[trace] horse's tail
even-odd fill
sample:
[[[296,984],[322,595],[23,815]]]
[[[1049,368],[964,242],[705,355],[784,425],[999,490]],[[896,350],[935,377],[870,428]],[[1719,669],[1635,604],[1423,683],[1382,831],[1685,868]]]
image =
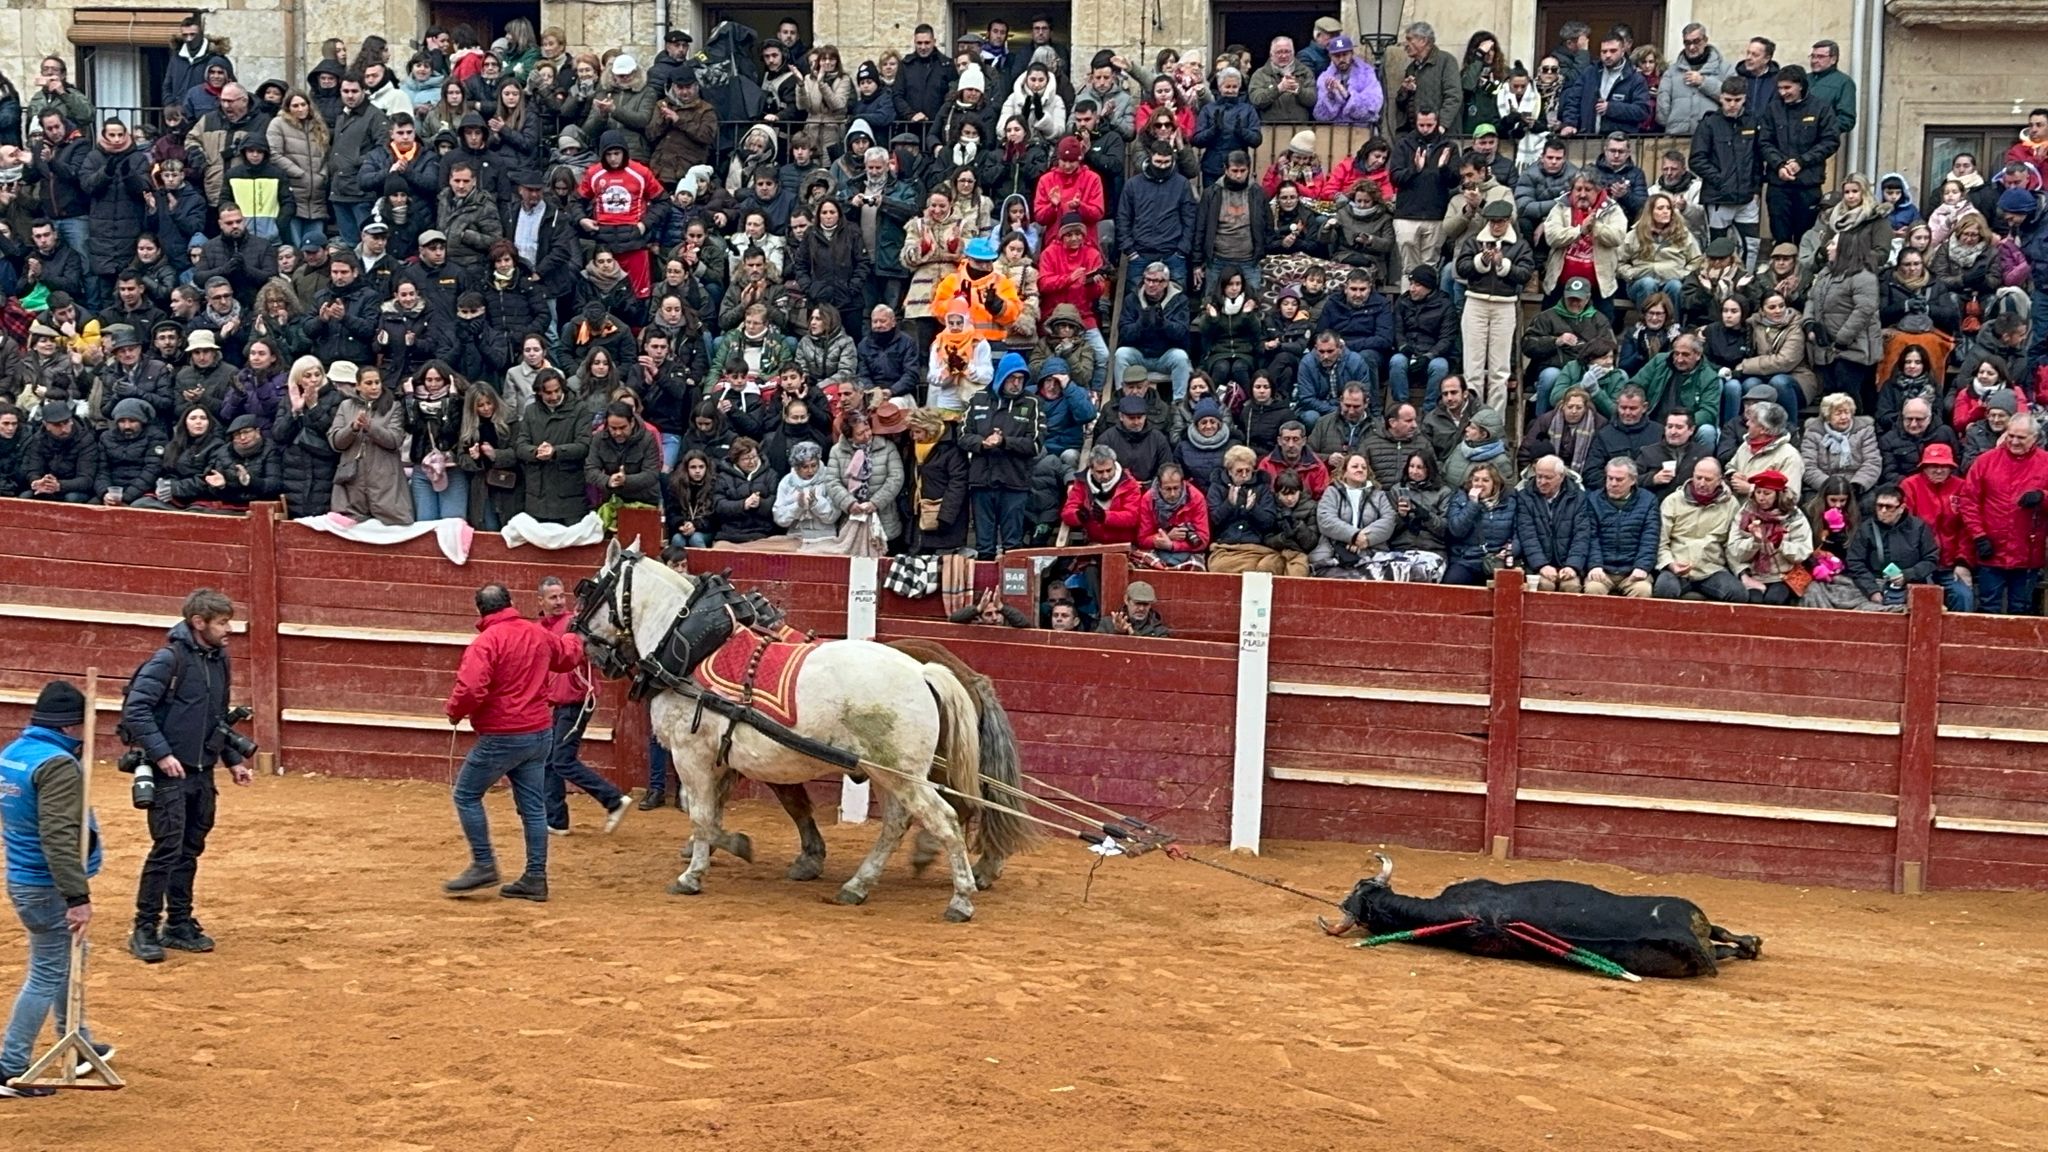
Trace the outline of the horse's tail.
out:
[[[970,673],[978,691],[971,692],[945,663],[924,664],[924,675],[938,697],[944,722],[941,743],[947,762],[947,784],[960,793],[980,799],[974,844],[976,854],[1002,860],[1021,851],[1033,839],[1029,824],[1020,817],[1015,797],[992,784],[1018,789],[1020,766],[1014,731],[986,678]]]

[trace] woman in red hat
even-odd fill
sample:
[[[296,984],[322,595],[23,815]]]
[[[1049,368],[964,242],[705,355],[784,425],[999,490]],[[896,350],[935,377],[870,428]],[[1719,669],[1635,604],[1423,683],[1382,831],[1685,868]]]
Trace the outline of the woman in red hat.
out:
[[[1799,592],[1787,584],[1787,574],[1797,570],[1814,549],[1810,527],[1787,492],[1789,478],[1782,472],[1772,468],[1748,477],[1751,490],[1730,528],[1727,550],[1729,565],[1740,579],[1752,603],[1787,607],[1798,602]]]
[[[1930,581],[1943,587],[1951,611],[1973,611],[1972,542],[1962,514],[1960,498],[1965,483],[1957,473],[1954,450],[1945,443],[1930,443],[1922,450],[1918,471],[1899,482],[1907,511],[1929,524],[1936,537],[1940,564]]]

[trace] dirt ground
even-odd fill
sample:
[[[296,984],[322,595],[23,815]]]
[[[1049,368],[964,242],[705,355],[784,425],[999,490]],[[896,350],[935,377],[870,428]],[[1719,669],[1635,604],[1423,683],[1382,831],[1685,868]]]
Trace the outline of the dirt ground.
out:
[[[115,1041],[128,1090],[0,1104],[0,1149],[583,1150],[672,1149],[706,1136],[731,1149],[1325,1149],[1347,1140],[1400,1149],[1625,1149],[1728,1145],[1755,1149],[2038,1148],[2048,1115],[2046,895],[1965,895],[1909,898],[1400,851],[1397,887],[1425,892],[1461,876],[1577,878],[1632,892],[1681,891],[1734,931],[1764,935],[1768,957],[1710,980],[1623,985],[1581,974],[1397,946],[1368,953],[1316,934],[1308,902],[1160,855],[1103,864],[1083,905],[1088,856],[1074,843],[1047,844],[1014,864],[967,927],[942,923],[943,878],[911,879],[902,853],[863,909],[823,903],[865,849],[873,826],[829,828],[827,880],[803,886],[781,879],[795,840],[779,808],[742,804],[729,825],[753,834],[760,863],[719,862],[699,899],[665,896],[685,823],[675,810],[633,814],[613,838],[595,834],[596,805],[576,797],[576,834],[553,842],[551,904],[442,898],[437,885],[465,862],[444,786],[267,778],[223,797],[221,825],[200,875],[200,914],[221,950],[145,968],[120,951],[143,833],[139,816],[113,796],[90,1001],[101,1039]],[[1338,894],[1369,867],[1359,846],[1286,844],[1242,866]],[[0,995],[11,995],[23,958],[17,923],[0,924]],[[501,859],[519,859],[508,799],[490,800]]]

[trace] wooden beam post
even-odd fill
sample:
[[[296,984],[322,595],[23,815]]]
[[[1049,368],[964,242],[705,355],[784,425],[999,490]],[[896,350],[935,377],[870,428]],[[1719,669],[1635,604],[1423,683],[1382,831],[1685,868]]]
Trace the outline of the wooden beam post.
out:
[[[1486,773],[1487,788],[1484,821],[1485,850],[1501,860],[1512,855],[1512,839],[1516,823],[1516,796],[1519,778],[1518,754],[1525,581],[1520,570],[1503,570],[1496,575],[1493,588]]]
[[[1262,828],[1270,643],[1272,624],[1273,575],[1254,572],[1240,575],[1240,615],[1238,637],[1232,796],[1230,815],[1230,846],[1233,851],[1259,852]]]
[[[259,746],[255,771],[283,775],[279,679],[280,615],[278,577],[280,562],[277,523],[280,506],[272,501],[253,503],[245,520],[250,577],[247,668],[251,669],[253,735]]]
[[[1898,749],[1897,816],[1893,883],[1894,891],[1916,894],[1923,890],[1933,821],[1932,787],[1939,712],[1943,590],[1935,585],[1915,585],[1909,589],[1907,646]]]
[[[847,640],[871,640],[876,636],[879,589],[879,563],[874,557],[851,557],[849,561],[844,633]],[[842,775],[839,820],[843,824],[866,823],[870,810],[870,785],[867,781],[856,782]]]

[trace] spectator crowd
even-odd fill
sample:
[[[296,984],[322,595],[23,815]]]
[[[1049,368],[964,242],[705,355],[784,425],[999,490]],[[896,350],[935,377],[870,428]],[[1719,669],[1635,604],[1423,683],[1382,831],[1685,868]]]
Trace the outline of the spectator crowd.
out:
[[[214,513],[281,498],[293,517],[574,523],[636,504],[660,508],[676,543],[979,559],[1053,539],[1127,547],[1138,566],[1482,585],[1506,570],[1544,590],[1897,611],[1913,583],[1941,585],[1951,608],[2034,613],[2048,532],[2048,465],[2032,409],[2048,399],[2048,109],[2036,109],[2003,157],[1960,156],[1935,189],[1845,170],[1857,95],[1832,41],[1785,65],[1768,39],[1722,44],[1691,23],[1676,55],[1574,22],[1531,70],[1480,31],[1454,56],[1425,22],[1406,26],[1378,62],[1333,18],[1249,54],[1071,57],[1044,16],[964,34],[948,51],[920,24],[907,50],[851,64],[785,20],[773,38],[721,23],[701,48],[679,28],[659,47],[572,53],[558,28],[427,29],[414,46],[333,40],[301,83],[244,77],[196,16],[181,27],[157,107],[132,122],[97,112],[55,56],[23,87],[0,81],[0,496]],[[1163,629],[1150,599],[1130,599],[1104,626]],[[1001,607],[960,601],[965,616],[1001,622]]]

